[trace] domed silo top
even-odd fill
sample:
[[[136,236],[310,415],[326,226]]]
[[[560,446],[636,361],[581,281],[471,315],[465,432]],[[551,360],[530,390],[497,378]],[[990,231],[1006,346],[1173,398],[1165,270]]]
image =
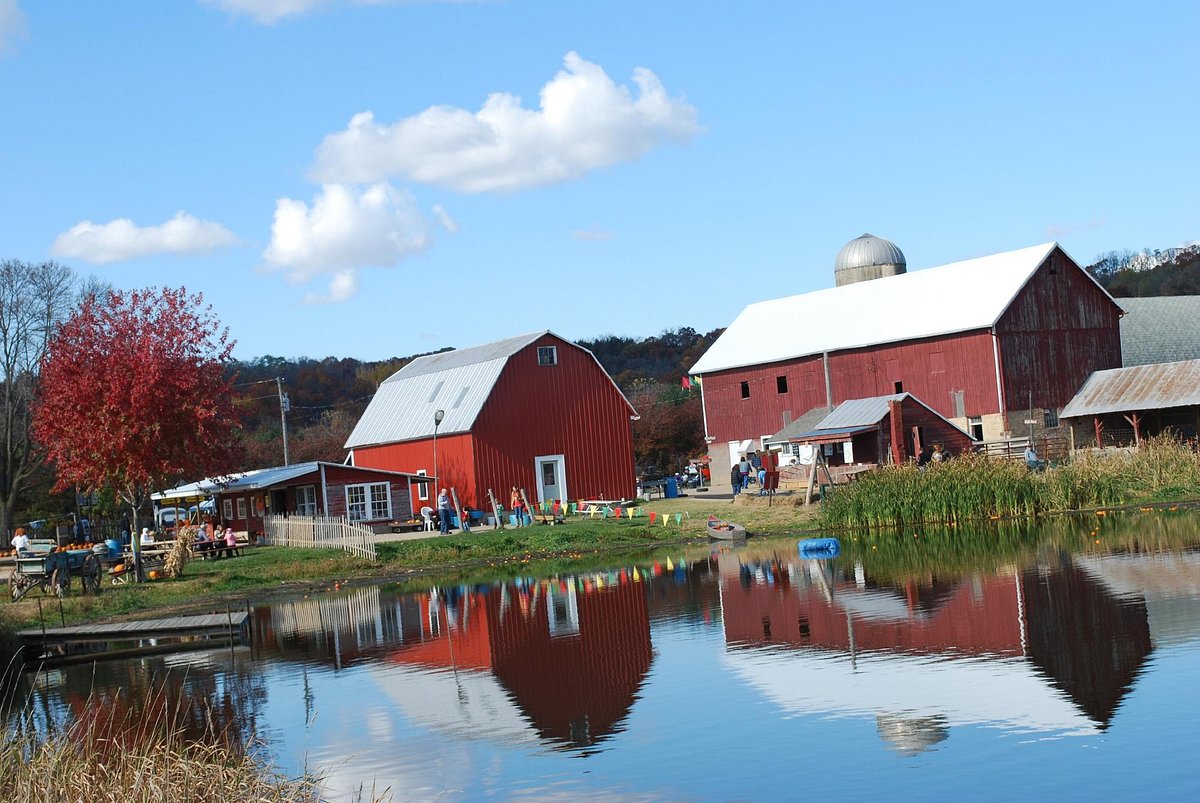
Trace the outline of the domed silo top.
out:
[[[866,233],[845,244],[838,253],[835,260],[835,281],[837,286],[894,275],[906,273],[906,260],[901,250],[891,241]]]

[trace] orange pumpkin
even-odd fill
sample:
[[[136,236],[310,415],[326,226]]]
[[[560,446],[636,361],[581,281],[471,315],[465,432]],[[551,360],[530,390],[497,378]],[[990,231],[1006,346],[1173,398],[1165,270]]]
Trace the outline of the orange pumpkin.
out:
[[[159,572],[156,570],[151,570],[147,575],[150,580],[156,580],[159,576]]]
[[[125,571],[125,563],[120,563],[116,565],[111,569],[111,573],[117,574]]]

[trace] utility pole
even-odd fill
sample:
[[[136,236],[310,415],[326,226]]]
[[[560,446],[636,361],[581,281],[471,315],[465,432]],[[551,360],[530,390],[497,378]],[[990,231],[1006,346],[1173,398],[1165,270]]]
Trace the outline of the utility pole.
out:
[[[289,465],[288,435],[286,415],[290,408],[290,402],[287,396],[282,389],[282,377],[276,377],[277,389],[279,397],[283,445],[284,461],[285,466]]]

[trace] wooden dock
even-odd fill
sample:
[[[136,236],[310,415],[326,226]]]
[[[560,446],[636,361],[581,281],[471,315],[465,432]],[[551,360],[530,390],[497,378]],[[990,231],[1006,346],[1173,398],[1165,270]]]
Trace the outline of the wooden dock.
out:
[[[114,623],[88,624],[20,631],[19,636],[24,642],[37,644],[73,641],[120,641],[205,635],[228,635],[231,630],[237,634],[249,615],[243,611],[175,617]]]

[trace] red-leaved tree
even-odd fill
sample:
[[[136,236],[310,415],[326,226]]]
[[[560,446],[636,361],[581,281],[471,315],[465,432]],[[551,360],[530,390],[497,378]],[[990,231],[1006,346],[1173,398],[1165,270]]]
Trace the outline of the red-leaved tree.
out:
[[[40,397],[34,412],[33,431],[57,469],[57,489],[78,488],[91,491],[110,486],[133,510],[135,533],[150,493],[184,481],[228,473],[235,458],[237,421],[232,400],[232,377],[226,379],[222,369],[230,361],[233,343],[202,295],[189,295],[186,289],[155,288],[132,292],[113,291],[86,299],[79,311],[58,328],[42,365]]]

